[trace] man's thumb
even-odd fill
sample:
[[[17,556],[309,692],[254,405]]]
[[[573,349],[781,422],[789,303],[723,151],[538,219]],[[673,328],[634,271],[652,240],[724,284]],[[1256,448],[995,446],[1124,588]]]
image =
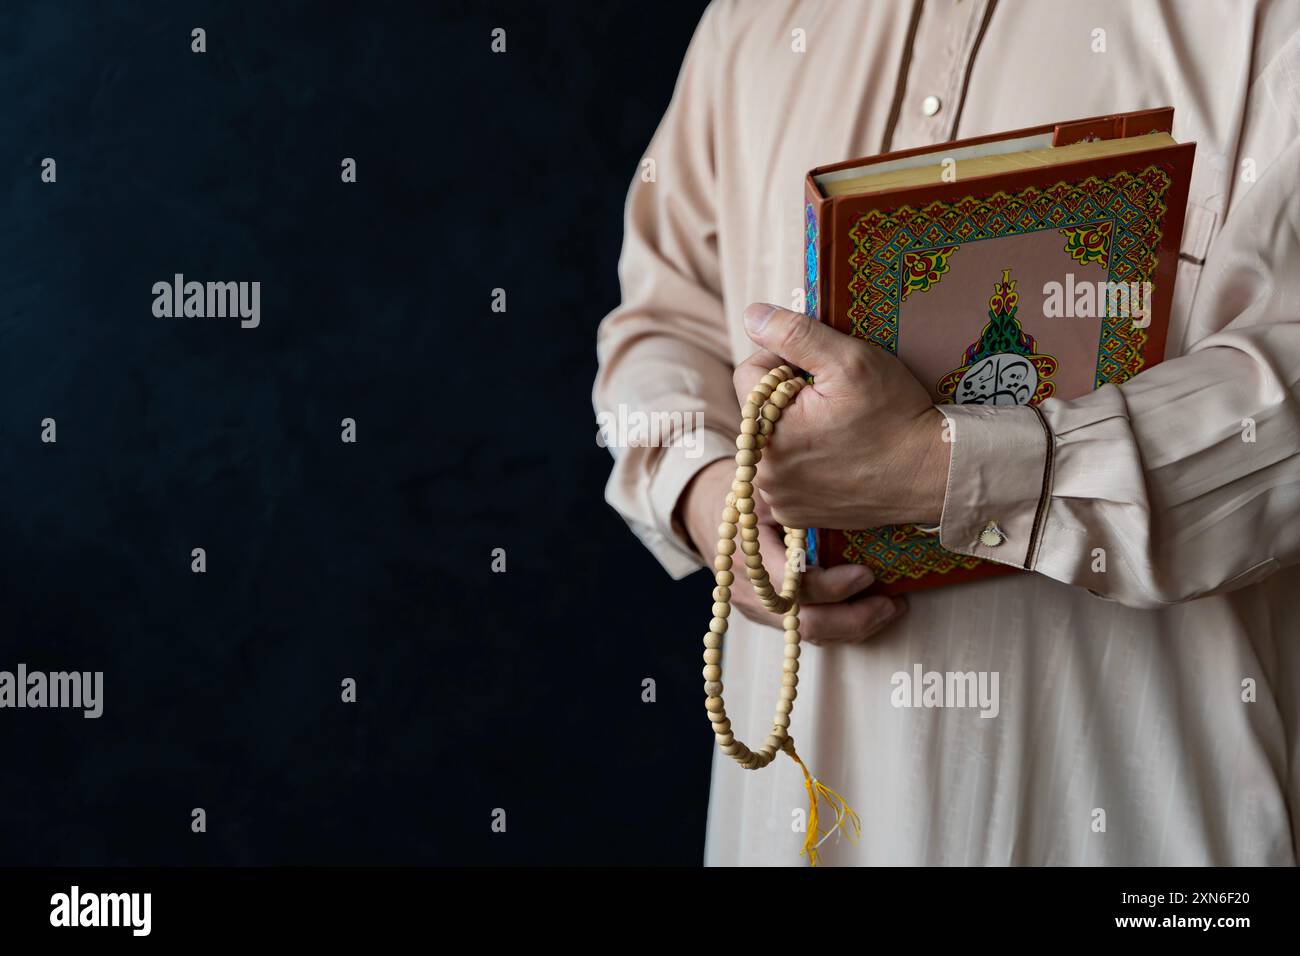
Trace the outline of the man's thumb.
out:
[[[747,333],[756,344],[778,355],[788,362],[814,374],[824,373],[837,364],[837,356],[844,344],[836,341],[840,333],[804,315],[764,303],[757,303],[749,306],[744,313],[744,321]]]

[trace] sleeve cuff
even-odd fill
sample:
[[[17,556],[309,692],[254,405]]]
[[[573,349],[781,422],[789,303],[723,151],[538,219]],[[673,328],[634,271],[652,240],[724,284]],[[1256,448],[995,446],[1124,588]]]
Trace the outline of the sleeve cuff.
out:
[[[673,515],[681,495],[693,477],[708,465],[718,460],[733,457],[736,453],[735,438],[715,430],[705,429],[692,434],[693,443],[690,447],[679,444],[662,449],[656,470],[649,487],[649,497],[656,524],[639,530],[642,541],[674,579],[680,579],[705,565],[694,550],[684,530],[674,524]]]
[[[1023,569],[1032,569],[1042,524],[1051,490],[1052,435],[1039,409],[1031,406],[993,407],[973,405],[936,405],[949,422],[952,444],[950,465],[939,531],[941,545],[949,551]]]

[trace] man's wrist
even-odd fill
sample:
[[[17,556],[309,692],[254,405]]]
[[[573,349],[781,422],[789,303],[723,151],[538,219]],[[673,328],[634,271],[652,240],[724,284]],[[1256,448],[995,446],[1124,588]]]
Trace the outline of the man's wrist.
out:
[[[707,464],[696,473],[685,486],[674,510],[672,518],[674,525],[684,539],[702,559],[710,553],[709,549],[713,540],[711,536],[704,540],[698,540],[703,536],[705,527],[711,528],[713,523],[706,523],[708,516],[704,509],[706,505],[720,512],[722,501],[718,500],[715,505],[703,500],[706,489],[717,486],[720,480],[713,475],[724,475],[729,483],[732,464],[729,459],[720,459]]]
[[[905,458],[915,466],[906,477],[908,484],[908,517],[905,522],[926,527],[935,527],[941,523],[951,458],[951,443],[947,438],[947,418],[936,408],[931,408],[919,417],[912,430],[913,452]]]

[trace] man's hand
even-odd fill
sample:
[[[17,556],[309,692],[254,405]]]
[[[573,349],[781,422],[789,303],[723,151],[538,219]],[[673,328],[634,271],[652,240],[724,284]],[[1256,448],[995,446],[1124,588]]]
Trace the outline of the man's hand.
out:
[[[869,568],[846,564],[828,569],[810,567],[802,574],[799,617],[802,637],[810,644],[857,642],[869,637],[906,610],[906,602],[900,598],[860,595],[875,580]],[[703,559],[710,564],[715,553],[722,507],[734,480],[735,461],[725,460],[710,464],[695,477],[682,496],[677,514]],[[755,509],[759,522],[761,555],[776,585],[780,585],[786,558],[783,532],[761,500],[755,499]],[[780,618],[765,609],[757,598],[741,564],[730,591],[733,610],[754,621],[780,627]]]
[[[744,320],[749,337],[763,349],[735,370],[734,383],[741,403],[766,372],[783,362],[806,369],[815,378],[784,411],[759,465],[755,485],[780,524],[801,528],[862,529],[891,524],[939,524],[948,474],[950,447],[943,437],[944,417],[933,405],[930,394],[896,358],[881,349],[791,311],[762,303],[747,307]]]

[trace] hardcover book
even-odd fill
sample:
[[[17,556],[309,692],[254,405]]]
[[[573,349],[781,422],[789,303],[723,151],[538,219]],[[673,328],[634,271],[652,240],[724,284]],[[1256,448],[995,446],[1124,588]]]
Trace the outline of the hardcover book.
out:
[[[1171,136],[1173,109],[1165,108],[1048,125],[818,167],[806,176],[806,313],[895,354],[931,392],[935,404],[1021,405],[1076,397],[1108,383],[1120,383],[1162,360],[1195,145],[1177,143]],[[878,593],[897,593],[1021,571],[943,549],[937,531],[906,525],[857,530],[810,530],[810,564],[868,564],[876,575]]]

